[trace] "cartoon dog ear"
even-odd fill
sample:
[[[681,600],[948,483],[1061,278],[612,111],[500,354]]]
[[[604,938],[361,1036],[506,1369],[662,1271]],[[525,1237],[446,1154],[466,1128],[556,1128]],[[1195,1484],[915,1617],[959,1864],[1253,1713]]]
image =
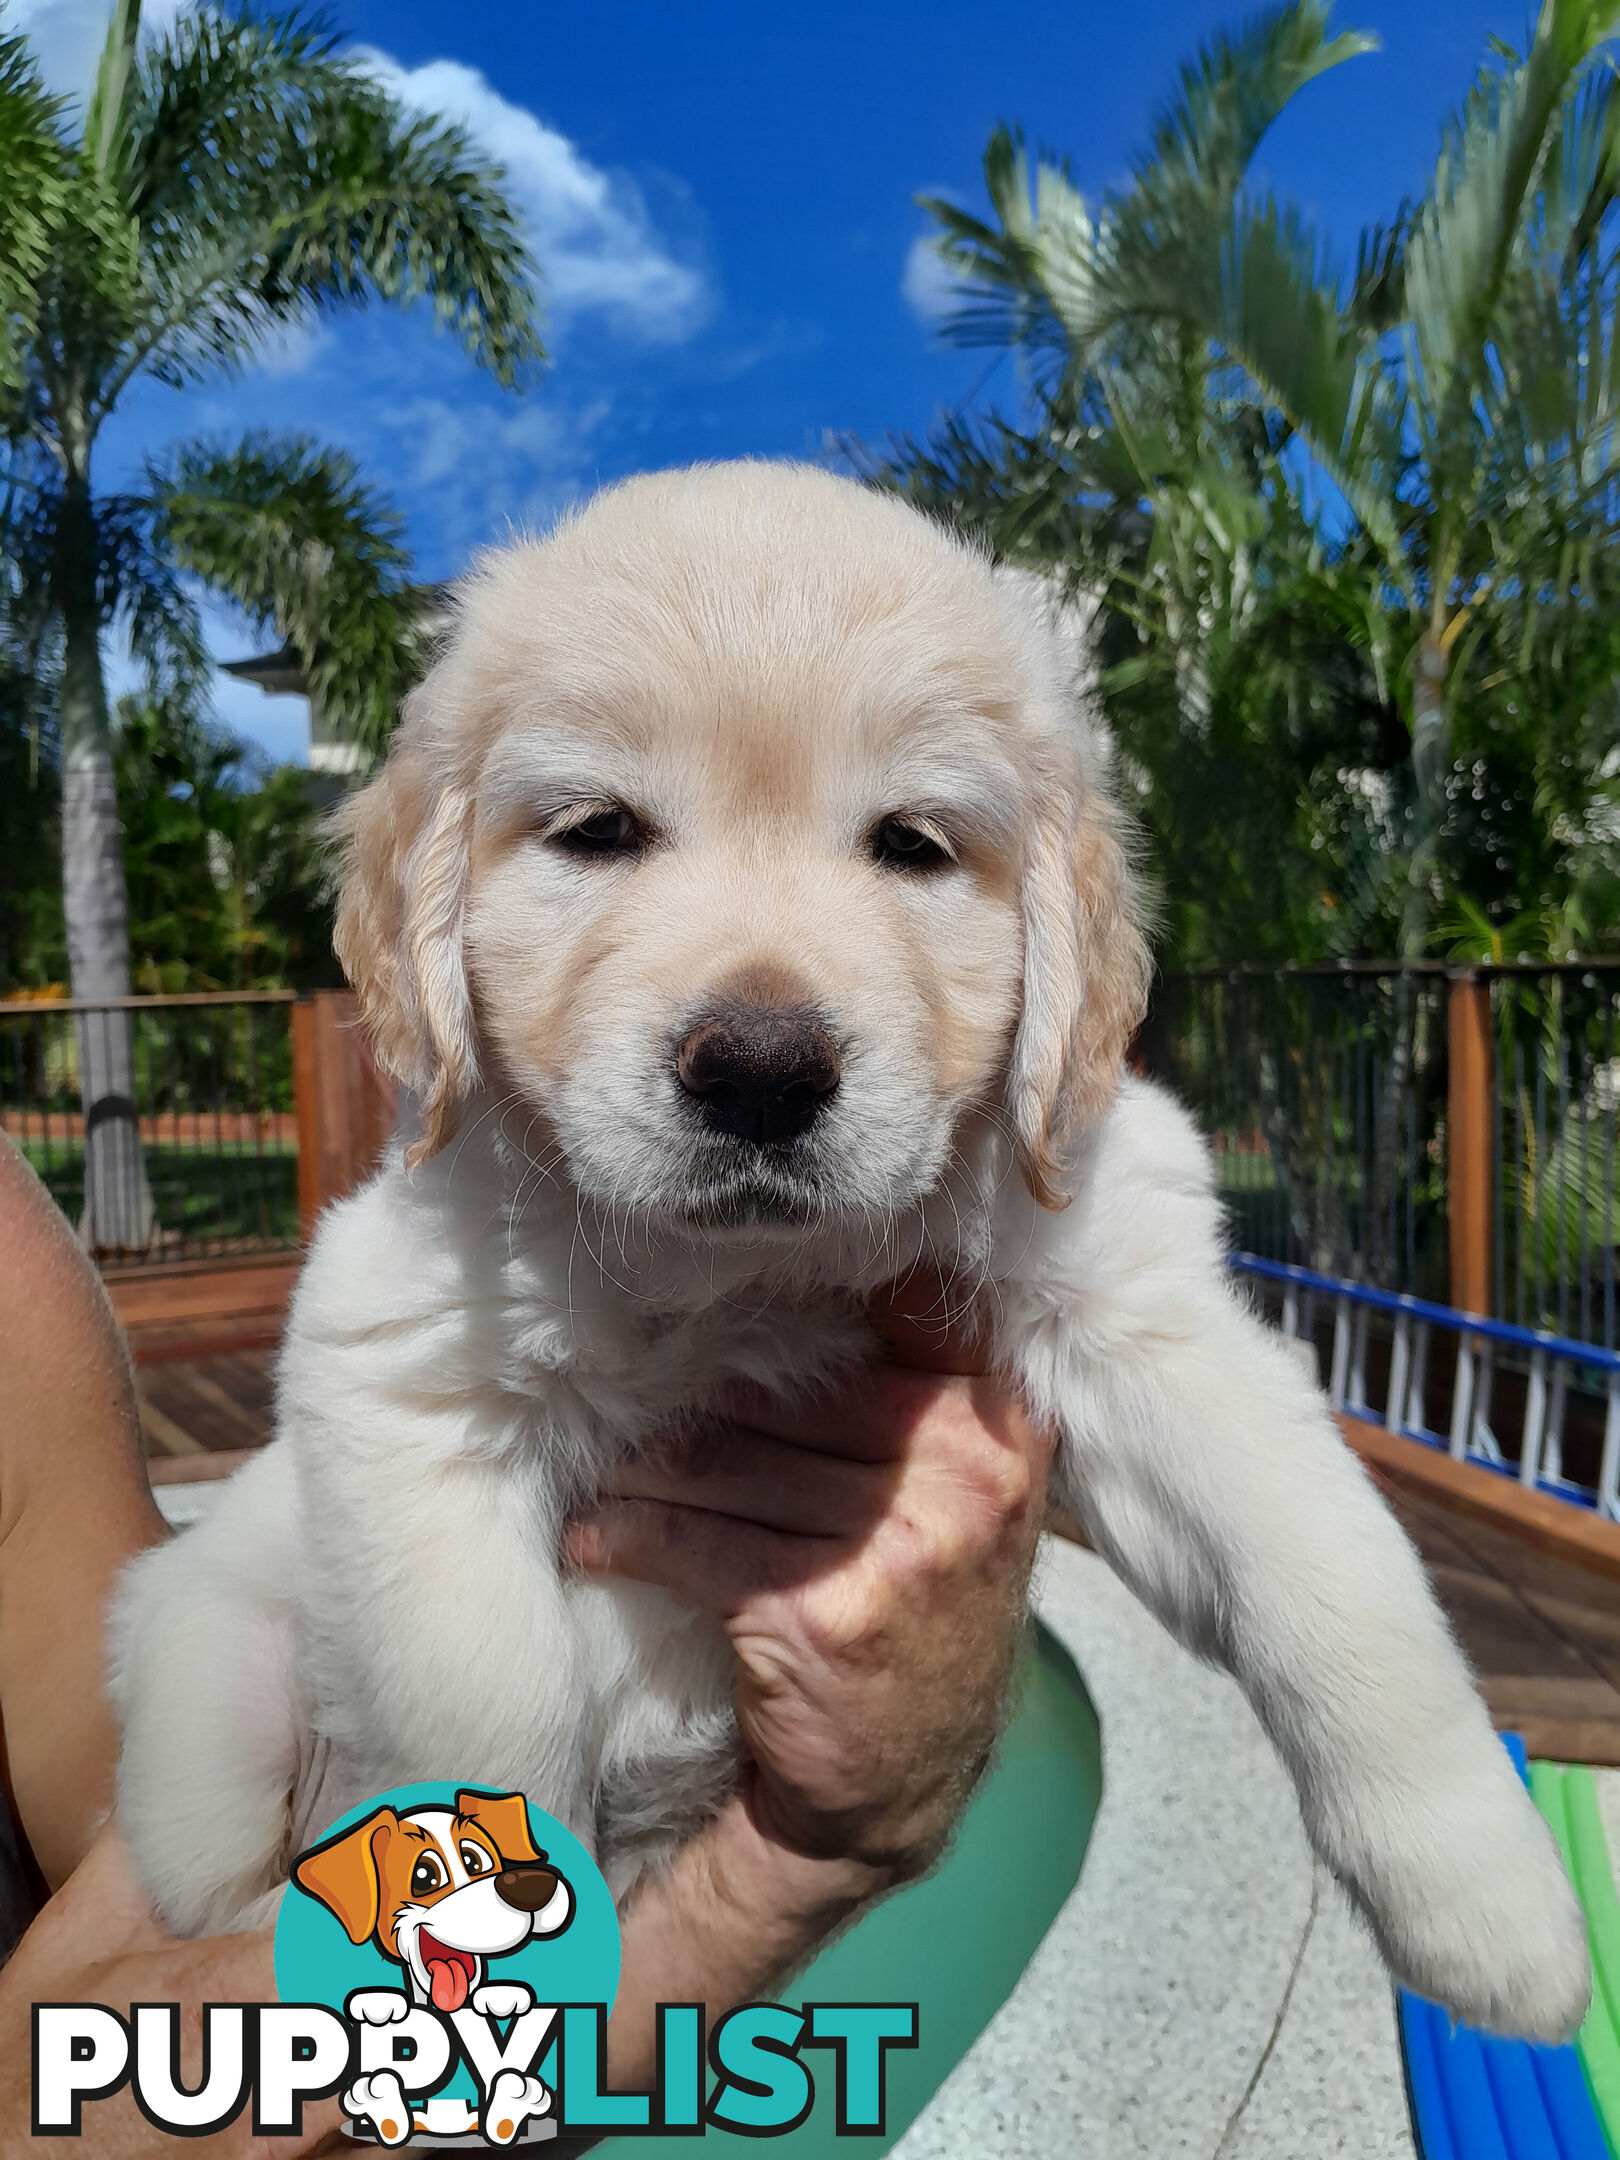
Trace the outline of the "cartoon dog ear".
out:
[[[456,1794],[457,1813],[475,1822],[489,1837],[503,1860],[509,1862],[534,1863],[543,1857],[532,1840],[525,1797],[518,1793],[495,1794],[465,1789]]]
[[[1128,1045],[1145,1009],[1152,962],[1136,918],[1135,884],[1112,803],[1089,780],[1083,792],[1060,791],[1039,817],[1026,863],[1022,899],[1024,927],[1023,1002],[1009,1069],[1007,1103],[1020,1171],[1037,1202],[1054,1211],[1069,1204],[1060,1182],[1074,1142],[1086,1125],[1101,1117],[1114,1098]]]
[[[453,1134],[462,1103],[479,1081],[473,1013],[461,942],[473,797],[434,727],[430,681],[411,693],[381,774],[340,807],[331,823],[342,853],[333,946],[355,992],[380,1065],[414,1094],[420,1104],[422,1129],[405,1156],[410,1168],[438,1151]]]
[[[350,1830],[301,1856],[292,1873],[295,1883],[334,1913],[353,1943],[364,1943],[375,1933],[381,1914],[381,1870],[388,1843],[399,1824],[395,1809],[385,1806]]]

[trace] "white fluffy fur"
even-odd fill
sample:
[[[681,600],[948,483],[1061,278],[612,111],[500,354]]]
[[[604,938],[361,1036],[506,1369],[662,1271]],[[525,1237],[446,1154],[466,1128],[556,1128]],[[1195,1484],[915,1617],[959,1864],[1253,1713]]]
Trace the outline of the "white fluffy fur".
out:
[[[1397,1974],[1474,2021],[1542,2038],[1570,2032],[1588,2000],[1585,1930],[1553,1845],[1495,1736],[1411,1551],[1300,1371],[1231,1290],[1205,1149],[1176,1105],[1142,1082],[1090,1093],[1085,1045],[1130,955],[1105,943],[1115,861],[1081,854],[1069,893],[1056,866],[1064,823],[1101,816],[1104,778],[1038,605],[908,512],[820,475],[751,466],[643,481],[613,492],[552,540],[495,558],[465,597],[460,633],[412,710],[390,763],[387,830],[359,833],[347,948],[387,1054],[426,1106],[373,1182],[325,1217],[295,1298],[282,1365],[279,1436],[197,1529],[132,1566],[116,1620],[116,1684],[127,1727],[119,1809],[164,1917],[191,1933],[239,1922],[342,1807],[426,1777],[520,1789],[591,1842],[620,1884],[704,1820],[734,1774],[730,1657],[719,1630],[655,1590],[564,1574],[560,1528],[627,1453],[738,1375],[801,1389],[866,1353],[860,1295],[925,1256],[977,1297],[998,1363],[1061,1431],[1055,1489],[1132,1588],[1189,1647],[1234,1672],[1294,1777],[1311,1841],[1363,1910]],[[842,1028],[845,1079],[804,1160],[812,1202],[792,1220],[746,1201],[682,1213],[721,1174],[668,1079],[668,1045],[697,993],[761,961],[790,970]],[[632,798],[665,837],[642,867],[563,864],[546,836],[559,807]],[[897,885],[859,850],[867,822],[909,803],[949,826],[962,861],[945,879]]]

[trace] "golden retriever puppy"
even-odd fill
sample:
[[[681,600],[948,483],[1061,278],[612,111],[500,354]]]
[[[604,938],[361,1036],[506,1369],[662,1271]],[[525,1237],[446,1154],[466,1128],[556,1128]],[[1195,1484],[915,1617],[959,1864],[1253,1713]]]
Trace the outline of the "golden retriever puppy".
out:
[[[1055,1491],[1138,1595],[1189,1647],[1233,1670],[1294,1778],[1312,1843],[1364,1912],[1398,1975],[1475,2021],[1543,2038],[1568,2033],[1588,2000],[1585,1929],[1551,1841],[1496,1739],[1412,1553],[1302,1375],[1230,1288],[1206,1151],[1170,1097],[1121,1071],[1148,972],[1102,756],[1039,595],[897,502],[812,469],[743,464],[641,478],[605,492],[546,539],[489,555],[462,587],[449,646],[408,706],[382,772],[349,805],[338,943],[382,1059],[411,1094],[406,1126],[375,1181],[325,1216],[295,1302],[282,1365],[279,1435],[200,1528],[134,1564],[122,1599],[115,1664],[127,1731],[119,1804],[142,1871],[165,1917],[193,1932],[237,1922],[338,1808],[427,1773],[522,1790],[589,1838],[619,1882],[716,1808],[735,1768],[729,1653],[717,1628],[661,1593],[563,1571],[561,1525],[627,1455],[739,1376],[799,1389],[865,1352],[862,1295],[925,1259],[980,1302],[997,1363],[1061,1432]]]

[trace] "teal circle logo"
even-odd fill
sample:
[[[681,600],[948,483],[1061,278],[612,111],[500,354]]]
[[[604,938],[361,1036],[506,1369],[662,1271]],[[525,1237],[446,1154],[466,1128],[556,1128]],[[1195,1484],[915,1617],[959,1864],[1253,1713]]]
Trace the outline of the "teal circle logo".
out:
[[[357,2133],[393,2145],[414,2134],[478,2143],[496,2074],[503,2078],[499,2143],[530,2141],[548,2111],[555,2084],[555,2020],[544,2050],[519,2073],[494,2069],[502,2049],[517,2050],[525,2014],[534,2032],[550,2006],[600,2003],[610,2013],[618,1988],[621,1948],[615,1903],[591,1855],[566,1826],[518,1793],[441,1781],[388,1790],[340,1817],[298,1857],[279,1909],[274,1941],[275,1986],[283,2003],[318,2003],[347,2016],[361,2043],[360,2070],[343,2099]],[[426,2092],[412,2088],[413,2069],[443,2049],[448,2072]]]

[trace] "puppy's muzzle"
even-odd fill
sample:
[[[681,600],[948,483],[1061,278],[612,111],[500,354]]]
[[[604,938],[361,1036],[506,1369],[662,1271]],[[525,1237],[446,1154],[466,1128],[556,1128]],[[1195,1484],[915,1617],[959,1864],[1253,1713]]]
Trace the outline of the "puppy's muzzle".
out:
[[[841,1059],[832,1035],[813,1010],[739,1006],[727,1007],[697,1022],[676,1049],[675,1068],[680,1085],[704,1125],[713,1132],[760,1145],[793,1140],[806,1133],[836,1093],[841,1077]]]

